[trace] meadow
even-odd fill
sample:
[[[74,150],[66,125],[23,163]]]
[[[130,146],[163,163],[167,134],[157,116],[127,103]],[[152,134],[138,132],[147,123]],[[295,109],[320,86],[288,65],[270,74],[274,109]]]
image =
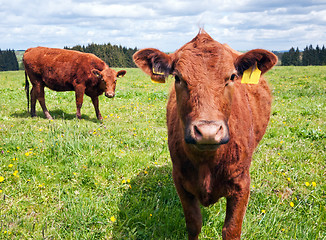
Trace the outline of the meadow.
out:
[[[118,80],[115,99],[100,98],[100,110],[104,118],[102,122],[97,120],[90,98],[85,97],[82,109],[82,120],[77,120],[74,92],[57,92],[46,90],[45,97],[48,108],[54,120],[47,120],[37,102],[37,117],[31,118],[28,112],[24,86],[24,71],[0,72],[0,239],[172,239],[186,239],[185,222],[181,205],[173,185],[171,174],[172,169],[167,144],[167,135],[165,119],[165,108],[172,79],[166,84],[155,84],[138,69],[127,69],[126,77]],[[274,96],[271,120],[266,133],[255,153],[251,167],[251,195],[243,226],[242,239],[326,239],[326,90],[326,66],[311,67],[276,67],[266,74]],[[225,198],[209,208],[202,208],[203,226],[200,239],[220,239],[225,215]]]

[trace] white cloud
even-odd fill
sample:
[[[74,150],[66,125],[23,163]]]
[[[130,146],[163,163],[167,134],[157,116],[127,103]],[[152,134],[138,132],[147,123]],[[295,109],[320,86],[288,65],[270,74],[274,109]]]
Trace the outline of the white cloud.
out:
[[[53,1],[33,0],[28,1],[18,0],[0,0],[0,36],[0,48],[23,49],[33,46],[42,45],[52,47],[72,46],[78,44],[86,44],[91,42],[119,44],[129,47],[155,47],[167,51],[173,51],[192,39],[196,34],[201,26],[218,41],[227,43],[238,50],[245,50],[257,47],[278,50],[288,49],[293,46],[303,49],[307,44],[320,45],[325,44],[326,34],[324,30],[326,26],[326,2],[321,0],[292,0],[288,1],[278,0],[271,1],[249,0],[203,0],[199,1],[173,0],[97,0],[92,2],[80,0],[57,0]]]

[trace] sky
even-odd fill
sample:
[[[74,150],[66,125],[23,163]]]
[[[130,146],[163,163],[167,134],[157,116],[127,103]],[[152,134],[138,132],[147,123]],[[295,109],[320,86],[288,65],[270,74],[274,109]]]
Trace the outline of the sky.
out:
[[[130,48],[140,48],[152,47],[167,52],[173,52],[194,38],[201,27],[216,40],[222,43],[226,43],[236,50],[243,51],[258,48],[278,51],[283,50],[288,50],[293,47],[303,50],[306,45],[326,45],[326,0],[199,0],[154,0],[97,0],[93,1],[75,0],[0,0],[0,49],[7,49],[24,50],[30,47],[43,46],[61,48],[65,46],[86,45],[90,43],[95,43],[99,44],[108,43],[120,45]]]

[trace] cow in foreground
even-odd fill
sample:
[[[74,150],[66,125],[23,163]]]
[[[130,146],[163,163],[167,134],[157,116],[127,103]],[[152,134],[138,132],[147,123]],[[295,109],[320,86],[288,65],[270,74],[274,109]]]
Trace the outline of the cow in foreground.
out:
[[[240,239],[242,224],[248,202],[250,190],[250,182],[249,169],[254,151],[264,134],[270,118],[271,102],[271,93],[267,83],[264,78],[259,76],[257,84],[251,84],[241,83],[245,70],[258,68],[263,75],[277,63],[277,57],[271,52],[260,49],[253,50],[243,54],[238,53],[226,45],[221,44],[211,38],[205,31],[201,30],[197,36],[191,41],[172,54],[166,54],[156,49],[148,48],[136,52],[133,57],[136,64],[156,82],[163,82],[171,74],[175,79],[174,86],[171,90],[167,106],[168,143],[173,166],[173,178],[176,189],[182,204],[185,217],[189,240],[197,239],[202,227],[202,218],[199,204],[208,206],[218,201],[222,197],[226,197],[227,201],[226,216],[222,232],[223,239]]]
[[[109,68],[107,64],[93,54],[83,53],[77,51],[40,47],[27,49],[23,57],[23,62],[25,67],[26,95],[27,93],[28,108],[29,110],[29,86],[27,74],[32,84],[32,88],[30,93],[31,97],[31,117],[36,116],[35,108],[36,100],[38,100],[46,117],[51,120],[52,118],[45,105],[44,90],[44,86],[55,91],[75,91],[77,111],[76,116],[81,119],[81,110],[84,94],[90,97],[94,106],[97,118],[103,120],[99,110],[99,101],[98,96],[104,93],[106,97],[111,98],[115,97],[115,90],[117,78],[124,76],[127,72],[124,70],[117,72]]]

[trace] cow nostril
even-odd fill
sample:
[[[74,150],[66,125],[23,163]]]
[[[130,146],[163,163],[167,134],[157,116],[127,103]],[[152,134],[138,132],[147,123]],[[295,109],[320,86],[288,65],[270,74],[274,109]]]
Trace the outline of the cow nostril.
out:
[[[194,134],[196,139],[198,139],[202,138],[202,134],[199,129],[198,126],[194,125]]]

